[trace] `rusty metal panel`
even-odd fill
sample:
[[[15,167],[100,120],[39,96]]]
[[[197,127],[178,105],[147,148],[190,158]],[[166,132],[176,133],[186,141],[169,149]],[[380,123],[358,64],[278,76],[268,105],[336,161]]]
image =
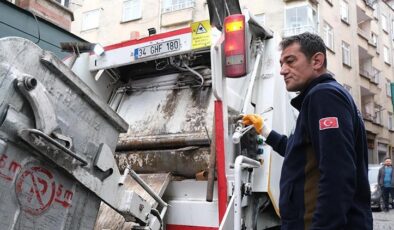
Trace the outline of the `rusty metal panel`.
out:
[[[210,150],[209,147],[185,147],[187,148],[164,150],[131,151],[127,152],[118,152],[115,157],[120,168],[123,169],[129,164],[137,173],[159,173],[170,172],[174,175],[181,176],[188,178],[195,178],[196,173],[203,171],[208,169],[209,161],[209,154]]]

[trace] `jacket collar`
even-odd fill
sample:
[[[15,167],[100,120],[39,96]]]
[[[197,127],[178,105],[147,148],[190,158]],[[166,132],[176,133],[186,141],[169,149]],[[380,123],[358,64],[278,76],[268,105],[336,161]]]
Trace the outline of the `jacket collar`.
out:
[[[324,73],[310,82],[310,83],[306,88],[305,90],[304,90],[297,96],[291,100],[291,105],[299,111],[300,111],[303,101],[305,97],[311,89],[320,83],[332,81],[335,81],[331,74],[325,73]]]

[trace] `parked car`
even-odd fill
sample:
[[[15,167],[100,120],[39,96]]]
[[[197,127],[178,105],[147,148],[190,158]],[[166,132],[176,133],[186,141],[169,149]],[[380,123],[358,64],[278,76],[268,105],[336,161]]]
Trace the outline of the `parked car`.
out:
[[[382,193],[380,186],[378,184],[378,173],[381,166],[382,165],[369,165],[368,170],[368,176],[370,185],[371,195],[371,207],[372,209],[380,211],[383,210],[383,206],[384,206],[383,202]]]
[[[382,166],[383,165],[374,164],[370,164],[368,167],[368,176],[370,185],[371,193],[371,208],[375,210],[379,211],[383,210],[384,206],[381,188],[378,184],[378,174],[379,170]],[[389,198],[389,202],[392,208],[394,208],[393,197]]]

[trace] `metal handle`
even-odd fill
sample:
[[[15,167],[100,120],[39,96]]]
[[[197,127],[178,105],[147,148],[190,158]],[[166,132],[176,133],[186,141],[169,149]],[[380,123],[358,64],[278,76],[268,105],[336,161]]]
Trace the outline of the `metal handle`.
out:
[[[32,134],[34,134],[43,138],[47,141],[54,145],[64,152],[65,153],[79,161],[80,161],[82,166],[86,166],[88,163],[87,161],[80,156],[77,155],[77,154],[70,150],[65,147],[56,141],[52,138],[41,131],[36,129],[25,129],[21,131],[24,132],[26,132],[31,135]]]
[[[160,197],[151,189],[149,185],[145,183],[141,177],[128,165],[127,167],[129,171],[130,176],[148,193],[151,197],[163,207],[169,206],[168,205],[165,201],[163,201],[161,197]]]
[[[249,105],[251,102],[252,94],[253,90],[257,75],[259,73],[259,69],[261,69],[262,62],[261,62],[263,50],[263,46],[260,40],[257,52],[257,56],[255,60],[255,64],[253,68],[253,70],[251,74],[249,85],[247,89],[247,93],[245,97],[243,108],[241,113],[243,114],[247,113],[247,109]]]
[[[223,86],[222,82],[223,78],[223,72],[222,53],[221,46],[224,40],[224,35],[222,35],[216,43],[216,44],[211,47],[211,58],[212,66],[211,64],[212,80],[212,86],[214,97],[218,100],[222,100],[223,92]]]

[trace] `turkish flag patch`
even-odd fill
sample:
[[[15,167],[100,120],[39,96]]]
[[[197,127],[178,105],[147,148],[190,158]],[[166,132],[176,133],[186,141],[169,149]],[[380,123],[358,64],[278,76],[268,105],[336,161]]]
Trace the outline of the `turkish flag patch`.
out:
[[[338,120],[337,117],[327,117],[319,120],[319,129],[322,130],[335,128],[339,128]]]

